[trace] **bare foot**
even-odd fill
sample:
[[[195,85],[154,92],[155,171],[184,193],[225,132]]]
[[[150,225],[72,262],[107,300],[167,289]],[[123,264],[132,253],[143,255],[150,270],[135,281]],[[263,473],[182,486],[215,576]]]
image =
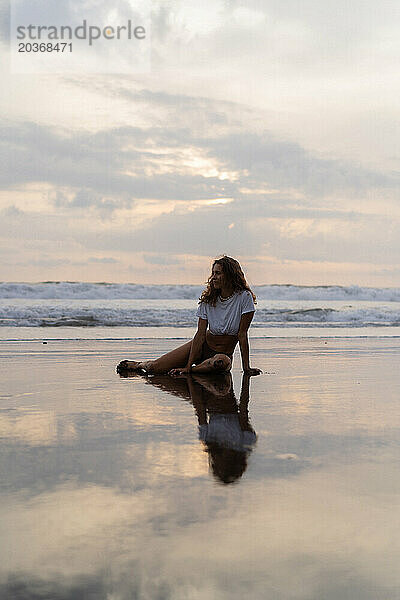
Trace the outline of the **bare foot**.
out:
[[[117,373],[120,373],[126,371],[137,371],[141,369],[142,369],[142,363],[138,361],[122,360],[117,366]]]

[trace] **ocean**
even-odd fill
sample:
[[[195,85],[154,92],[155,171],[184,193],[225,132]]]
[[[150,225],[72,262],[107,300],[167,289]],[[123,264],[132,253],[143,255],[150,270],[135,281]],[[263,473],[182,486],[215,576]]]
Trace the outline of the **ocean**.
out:
[[[0,283],[0,335],[2,339],[72,338],[136,339],[146,337],[167,337],[185,338],[191,336],[196,325],[196,306],[203,287],[194,285],[153,285],[73,282],[44,282],[40,283]],[[290,285],[263,285],[254,287],[258,302],[251,330],[252,337],[301,336],[392,336],[400,335],[400,288],[385,288],[350,286],[299,286]]]

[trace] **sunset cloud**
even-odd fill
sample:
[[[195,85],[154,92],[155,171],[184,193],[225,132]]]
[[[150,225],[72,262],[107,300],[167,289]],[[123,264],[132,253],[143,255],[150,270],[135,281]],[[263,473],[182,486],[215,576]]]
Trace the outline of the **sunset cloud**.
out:
[[[140,280],[150,260],[154,276],[196,282],[197,261],[225,251],[259,265],[255,280],[264,284],[265,274],[260,257],[281,266],[281,278],[294,276],[286,262],[299,260],[298,283],[318,283],[318,270],[304,270],[302,261],[320,265],[320,278],[324,280],[327,262],[338,265],[332,283],[349,282],[341,266],[344,261],[353,265],[355,283],[372,284],[381,264],[387,285],[398,284],[395,265],[399,258],[399,173],[396,169],[397,139],[395,109],[398,36],[394,36],[395,1],[386,2],[378,12],[370,1],[316,3],[272,2],[225,3],[219,0],[198,5],[192,2],[169,5],[153,2],[153,72],[133,78],[122,76],[12,76],[4,70],[0,128],[0,191],[2,267],[3,277],[25,278],[27,271],[15,267],[34,261],[33,277],[47,279],[50,263],[70,266],[67,271],[61,267],[58,277],[116,279],[124,281],[134,263]],[[93,252],[117,262],[93,264]],[[126,17],[127,3],[121,2],[115,10]],[[14,248],[14,268],[9,262],[9,248]],[[86,261],[92,272],[77,266]],[[371,280],[364,266],[370,265]]]

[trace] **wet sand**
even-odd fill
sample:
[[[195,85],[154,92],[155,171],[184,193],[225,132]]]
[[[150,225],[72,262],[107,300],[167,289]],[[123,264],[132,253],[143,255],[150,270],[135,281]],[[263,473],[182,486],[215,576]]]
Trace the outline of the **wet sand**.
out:
[[[399,459],[400,340],[391,338],[319,339],[254,339],[251,362],[265,373],[251,379],[248,405],[243,391],[239,356],[235,358],[233,373],[234,392],[239,403],[242,388],[240,427],[232,433],[232,399],[222,381],[210,387],[198,381],[193,390],[183,381],[172,382],[170,378],[120,378],[113,369],[122,358],[151,357],[174,347],[174,340],[97,341],[1,342],[0,347],[1,526],[0,574],[0,598],[48,598],[189,599],[366,600],[399,598],[400,533],[398,515],[400,494]],[[225,433],[215,433],[210,424],[222,421]]]

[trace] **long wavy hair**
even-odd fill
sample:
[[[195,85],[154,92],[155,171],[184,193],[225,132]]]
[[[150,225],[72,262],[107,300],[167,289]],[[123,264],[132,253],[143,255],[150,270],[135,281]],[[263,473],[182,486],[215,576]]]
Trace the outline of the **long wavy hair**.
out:
[[[224,276],[232,287],[233,293],[248,290],[251,294],[255,303],[256,303],[256,297],[250,288],[246,280],[243,272],[238,261],[228,256],[224,255],[214,260],[212,267],[214,267],[218,263],[222,268]],[[199,302],[209,303],[214,307],[219,296],[219,290],[215,289],[212,284],[212,273],[207,282],[206,288],[202,293]]]

